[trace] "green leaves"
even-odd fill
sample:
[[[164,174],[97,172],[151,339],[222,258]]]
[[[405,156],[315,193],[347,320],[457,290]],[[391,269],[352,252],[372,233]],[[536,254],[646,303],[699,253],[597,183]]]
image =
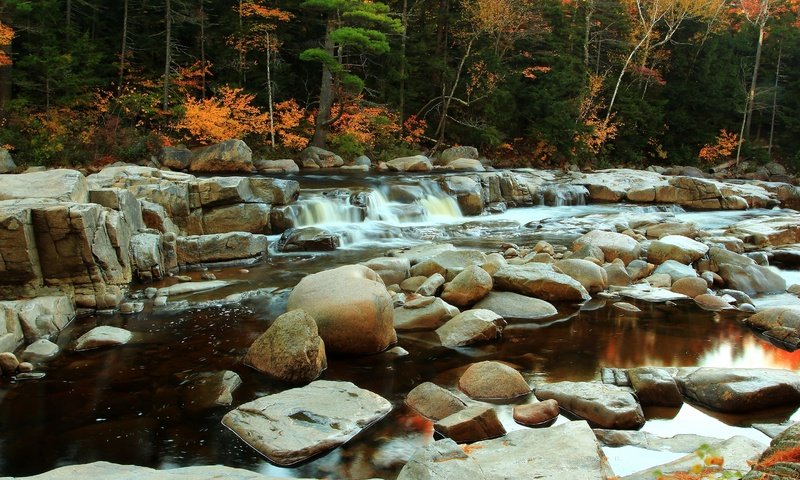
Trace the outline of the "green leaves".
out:
[[[330,34],[330,38],[337,44],[344,47],[356,47],[361,50],[371,53],[378,54],[384,54],[389,52],[390,47],[385,35],[377,30],[370,30],[354,27],[343,27],[334,31]]]

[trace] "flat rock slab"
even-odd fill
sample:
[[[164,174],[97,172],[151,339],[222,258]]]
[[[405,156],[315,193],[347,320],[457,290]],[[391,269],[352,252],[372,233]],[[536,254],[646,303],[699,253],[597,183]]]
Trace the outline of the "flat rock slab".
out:
[[[680,472],[686,472],[700,464],[705,469],[704,457],[709,456],[721,457],[724,461],[724,466],[718,470],[720,476],[710,476],[702,478],[740,478],[738,475],[748,472],[750,468],[749,462],[756,459],[766,446],[755,440],[741,436],[735,436],[727,440],[712,444],[708,448],[702,449],[697,453],[692,453],[669,463],[632,474],[622,478],[626,480],[649,480],[673,473]],[[729,472],[726,477],[724,472]],[[704,449],[709,453],[703,453]]]
[[[478,442],[463,450],[451,439],[440,440],[419,449],[415,452],[399,474],[398,480],[448,480],[459,479],[482,480],[515,479],[560,480],[567,478],[571,480],[597,480],[614,478],[610,469],[587,422],[575,421],[544,429],[525,429],[512,432],[500,438]]]
[[[324,381],[320,380],[301,387],[266,396],[242,405],[225,415],[222,422],[247,443],[274,463],[283,466],[292,465],[337,447],[344,443],[392,410],[391,404],[381,396],[360,388],[349,382]]]
[[[576,415],[601,428],[622,429],[637,429],[644,425],[645,419],[641,407],[634,396],[629,392],[616,386],[590,382],[558,382],[537,386],[535,393],[536,397],[540,400],[555,399],[561,408]]]
[[[676,376],[676,382],[684,395],[714,410],[725,412],[751,412],[781,406],[800,405],[800,375],[787,370],[769,369],[700,368],[683,370]]]
[[[681,293],[674,292],[665,288],[652,287],[646,284],[638,284],[628,287],[613,287],[609,290],[624,297],[651,303],[663,303],[668,301],[687,300],[691,298]]]
[[[187,467],[165,470],[158,470],[141,466],[123,465],[100,461],[81,465],[64,466],[41,474],[29,477],[17,477],[29,480],[73,480],[77,478],[94,479],[141,480],[185,480],[208,479],[244,480],[274,480],[278,477],[268,476],[242,469],[216,465],[212,466],[199,466]],[[13,477],[3,477],[10,479]]]
[[[92,329],[80,337],[78,339],[74,348],[75,351],[80,351],[124,344],[128,343],[132,337],[132,332],[121,328],[110,326],[99,326]]]
[[[548,318],[559,313],[553,305],[546,301],[512,292],[492,291],[472,308],[491,310],[505,319],[510,320],[517,320],[528,321]]]
[[[158,289],[157,296],[174,296],[186,294],[190,294],[200,292],[217,289],[230,285],[231,282],[220,280],[213,280],[211,281],[193,282],[183,283],[179,283],[171,286]]]

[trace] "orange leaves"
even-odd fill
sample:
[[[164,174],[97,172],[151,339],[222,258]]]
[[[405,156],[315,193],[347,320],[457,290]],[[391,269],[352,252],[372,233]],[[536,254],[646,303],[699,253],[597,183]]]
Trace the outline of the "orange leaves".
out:
[[[527,78],[533,80],[537,78],[539,74],[547,73],[551,71],[551,67],[545,66],[530,66],[532,67],[527,67],[522,71],[522,75]]]
[[[279,21],[290,21],[293,15],[289,13],[276,8],[271,8],[254,1],[248,1],[240,3],[239,12],[242,17],[250,17],[255,16],[264,19],[269,19]]]
[[[241,138],[249,134],[266,134],[269,130],[269,121],[268,114],[264,113],[256,106],[252,105],[255,95],[243,93],[242,89],[225,86],[219,89],[218,95],[204,100],[199,100],[192,97],[187,97],[185,107],[185,113],[182,119],[177,123],[176,128],[186,130],[201,143],[214,143],[233,138]]]
[[[730,157],[737,148],[739,140],[737,134],[726,130],[722,129],[714,144],[705,145],[699,152],[699,158],[706,163],[713,164],[724,160]]]
[[[604,118],[599,114],[606,108],[604,100],[601,95],[605,78],[600,75],[591,75],[589,81],[589,90],[581,103],[579,119],[587,129],[575,136],[575,143],[594,155],[599,154],[605,144],[616,137],[620,124],[614,120],[614,114]]]
[[[208,61],[203,62],[198,60],[192,65],[185,67],[179,67],[177,70],[177,78],[173,80],[175,84],[186,89],[193,89],[199,91],[202,87],[202,79],[205,77],[211,77],[212,75],[211,71],[212,63]]]
[[[281,145],[286,148],[292,150],[300,150],[306,147],[310,137],[313,132],[302,128],[303,120],[308,120],[306,112],[298,106],[297,102],[293,98],[289,100],[275,104],[275,132]]]
[[[0,22],[0,49],[2,49],[10,45],[15,34],[14,30],[9,26]],[[0,63],[0,67],[10,65],[12,64],[12,60],[6,52],[0,50]]]

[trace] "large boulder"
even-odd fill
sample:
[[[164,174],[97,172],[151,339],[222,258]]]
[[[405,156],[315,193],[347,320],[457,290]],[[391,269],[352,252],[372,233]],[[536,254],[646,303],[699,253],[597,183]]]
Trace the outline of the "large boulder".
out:
[[[550,265],[530,263],[525,265],[512,265],[498,271],[494,276],[495,288],[514,292],[552,302],[582,302],[590,298],[589,294],[579,282],[564,274],[555,272]]]
[[[455,276],[471,265],[482,265],[486,260],[486,255],[480,251],[474,250],[454,250],[444,249],[433,256],[420,261],[411,268],[411,275],[429,277],[435,273],[441,274],[448,281],[454,280]]]
[[[277,480],[277,477],[264,475],[243,469],[217,465],[209,466],[197,466],[167,469],[156,469],[132,465],[124,465],[100,461],[87,464],[63,466],[39,475],[37,480],[72,480],[82,478],[88,479],[93,478],[102,479],[171,480],[205,479],[250,480]]]
[[[0,175],[0,200],[23,199],[34,198],[58,200],[56,201],[83,203],[88,202],[88,184],[86,179],[79,171],[66,169],[56,169],[37,172],[13,175],[15,174]]]
[[[540,480],[561,480],[568,478],[575,480],[608,480],[615,478],[593,433],[586,422],[575,421],[545,429],[524,429],[511,432],[500,438],[475,443],[463,450],[453,439],[445,439],[430,443],[415,452],[400,472],[397,480],[438,480],[471,479],[481,480],[534,478]]]
[[[256,160],[253,162],[256,169],[259,173],[292,173],[299,172],[300,168],[294,160],[288,159],[282,159],[278,160]]]
[[[0,174],[4,174],[13,173],[17,168],[15,164],[9,151],[4,148],[0,148]]]
[[[482,172],[486,170],[482,163],[479,160],[475,159],[459,158],[448,163],[447,165],[448,169],[459,171],[463,171]]]
[[[407,258],[399,257],[378,257],[361,263],[376,272],[381,278],[386,285],[399,284],[409,277],[410,273],[410,263]]]
[[[598,248],[604,252],[605,261],[610,262],[619,257],[626,265],[638,258],[641,250],[641,245],[633,238],[620,233],[598,230],[593,230],[578,238],[573,244],[572,251],[577,251],[586,246],[593,246]]]
[[[769,369],[756,369],[701,368],[683,370],[675,378],[684,396],[688,397],[707,407],[717,411],[737,413],[752,412],[780,406],[800,406],[800,375],[787,370]]]
[[[271,234],[270,221],[271,205],[263,203],[237,203],[239,204],[219,206],[203,211],[203,234],[221,234],[231,232],[246,232],[256,234]]]
[[[406,397],[405,402],[408,406],[412,408],[425,417],[435,421],[449,416],[465,408],[466,404],[451,392],[431,382],[424,382],[410,391]]]
[[[483,211],[485,205],[484,201],[482,184],[479,179],[466,176],[449,176],[444,179],[443,186],[445,191],[455,196],[462,214],[469,216],[480,215]]]
[[[327,361],[324,344],[318,333],[318,328],[313,318],[301,310],[292,310],[278,317],[264,334],[263,334],[250,346],[243,362],[259,371],[278,379],[293,383],[305,383],[315,380],[327,367]]]
[[[441,296],[444,301],[461,308],[470,306],[485,297],[492,289],[493,282],[491,276],[482,268],[476,265],[472,265],[467,267],[446,284]]]
[[[164,146],[159,156],[159,163],[168,168],[174,170],[184,170],[188,169],[194,156],[194,155],[189,149],[182,145],[176,146]]]
[[[479,157],[479,152],[475,147],[469,146],[454,146],[446,149],[442,151],[437,160],[437,164],[447,165],[458,159],[473,159],[477,160]]]
[[[745,324],[762,332],[767,336],[781,341],[793,348],[800,348],[800,307],[775,307],[762,310],[755,314],[744,320]]]
[[[697,273],[692,266],[673,260],[666,260],[654,270],[654,275],[669,275],[671,283],[683,278],[692,278],[697,277]]]
[[[241,140],[234,139],[225,141],[221,143],[203,148],[194,152],[194,156],[189,167],[190,172],[212,173],[233,172],[241,172],[250,173],[255,170],[252,160],[252,150]]]
[[[12,352],[24,342],[31,343],[37,340],[54,337],[68,324],[74,319],[76,315],[72,301],[67,296],[44,296],[28,300],[0,301],[0,352]]]
[[[344,164],[344,160],[339,155],[319,147],[309,146],[301,152],[298,163],[301,168],[307,168],[311,169],[326,168],[340,167]]]
[[[687,237],[679,235],[668,235],[651,242],[648,249],[648,261],[655,264],[660,264],[668,260],[673,260],[685,264],[690,264],[702,258],[708,251],[709,247],[704,244]]]
[[[758,265],[741,266],[730,264],[723,264],[719,266],[719,274],[726,283],[726,287],[741,291],[749,295],[764,293],[782,293],[786,291],[786,280],[776,271],[770,267]]]
[[[505,320],[494,312],[487,310],[474,309],[466,311],[457,315],[436,330],[443,346],[453,348],[471,345],[477,343],[499,339],[506,324]]]
[[[332,251],[337,249],[341,244],[341,237],[336,233],[317,227],[304,227],[302,228],[289,228],[282,234],[276,245],[277,250],[281,252],[316,251]]]
[[[416,156],[396,158],[385,163],[390,171],[410,172],[426,172],[432,170],[432,165],[429,159],[423,155],[416,155]]]
[[[230,232],[230,233],[181,237],[177,238],[176,251],[179,265],[193,265],[224,262],[244,262],[261,258],[266,252],[268,244],[267,236],[241,232]]]
[[[640,403],[646,406],[651,405],[671,407],[679,407],[684,403],[679,389],[673,377],[665,369],[650,367],[639,367],[627,370],[628,376]]]
[[[283,391],[279,393],[265,396],[241,405],[224,416],[222,422],[249,445],[274,463],[283,466],[296,464],[341,445],[391,411],[391,403],[379,395],[360,388],[349,382],[322,381],[318,380],[306,386]]]
[[[394,314],[392,299],[378,275],[370,269],[362,265],[349,265],[306,276],[298,284],[289,296],[287,310],[302,309],[315,319],[328,353],[361,354],[370,354],[382,351],[398,340],[393,326]]]
[[[132,337],[132,333],[126,329],[110,326],[99,326],[90,330],[78,338],[74,347],[74,351],[81,351],[93,349],[120,345],[128,343]]]
[[[616,386],[590,382],[559,382],[536,386],[535,395],[540,400],[555,399],[560,407],[600,428],[621,429],[639,429],[644,425],[645,421],[642,409],[634,396],[626,390]]]
[[[579,259],[568,259],[555,262],[555,267],[563,273],[578,281],[588,292],[593,293],[603,291],[607,287],[608,281],[608,276],[605,269],[590,261]]]
[[[274,205],[285,205],[294,202],[299,197],[299,183],[294,180],[289,180],[260,177],[249,177],[249,183],[250,189],[255,197],[259,201]]]
[[[508,320],[518,320],[527,321],[536,320],[551,317],[559,312],[552,304],[542,300],[512,292],[494,291],[488,294],[484,299],[474,305],[474,309],[482,309],[489,310]]]
[[[459,389],[473,399],[483,400],[498,399],[509,399],[529,394],[531,389],[529,385],[518,371],[506,364],[494,361],[484,361],[470,365],[461,376],[458,383]]]

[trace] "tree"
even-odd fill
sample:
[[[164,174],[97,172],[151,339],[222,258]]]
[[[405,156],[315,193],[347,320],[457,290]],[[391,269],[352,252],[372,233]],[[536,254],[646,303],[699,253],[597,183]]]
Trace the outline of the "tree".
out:
[[[326,26],[322,49],[318,47],[305,50],[300,56],[301,60],[319,63],[322,69],[318,111],[315,121],[315,131],[311,143],[316,146],[325,147],[329,128],[343,113],[347,98],[360,93],[364,87],[363,75],[366,64],[365,54],[379,55],[388,53],[390,49],[388,38],[384,32],[401,33],[402,25],[397,19],[390,17],[388,8],[384,3],[358,0],[308,0],[300,4],[303,8],[320,12],[325,16]],[[339,115],[331,116],[332,106],[337,99],[340,106]]]

